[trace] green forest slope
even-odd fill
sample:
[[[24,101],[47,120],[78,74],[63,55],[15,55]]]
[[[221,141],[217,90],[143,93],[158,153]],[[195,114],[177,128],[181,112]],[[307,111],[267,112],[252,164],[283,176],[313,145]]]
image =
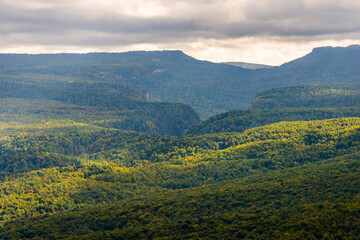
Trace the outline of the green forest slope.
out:
[[[130,202],[126,201],[94,208],[86,208],[74,211],[30,218],[20,218],[15,221],[5,225],[0,235],[4,239],[30,239],[34,238],[59,239],[239,239],[357,239],[360,233],[359,221],[360,197],[358,188],[360,176],[359,171],[359,154],[323,161],[321,165],[309,164],[289,170],[278,170],[241,179],[218,184],[160,194],[134,200]]]
[[[246,110],[235,110],[216,115],[201,123],[192,127],[186,131],[186,134],[199,134],[223,132],[242,132],[247,129],[283,121],[302,121],[317,120],[346,117],[360,117],[360,84],[333,84],[331,85],[304,85],[271,89],[260,93],[256,97]]]
[[[61,93],[59,89],[44,91],[43,95],[36,93],[39,88],[35,87],[32,92],[33,96],[22,94],[21,89],[15,93],[8,96],[4,94],[0,98],[0,125],[7,129],[13,126],[19,126],[37,124],[46,124],[50,126],[59,122],[69,122],[89,124],[110,128],[165,135],[180,135],[191,126],[200,122],[200,120],[193,108],[185,104],[179,103],[150,102],[135,100],[130,97],[125,97],[114,91],[108,94],[101,92],[101,89],[97,90],[99,95],[88,93],[87,89],[82,92],[78,89],[67,91]]]
[[[223,132],[242,132],[251,128],[263,126],[274,123],[285,121],[303,121],[318,120],[347,117],[360,117],[360,107],[350,107],[346,108],[289,108],[265,110],[235,110],[213,116],[209,119],[198,124],[185,131],[186,135],[195,134],[218,133]]]
[[[132,239],[161,237],[173,239],[226,237],[235,239],[240,237],[259,238],[275,237],[285,239],[295,235],[299,240],[304,237],[315,238],[323,236],[353,237],[358,233],[358,193],[357,181],[359,172],[360,122],[359,118],[343,118],[330,120],[303,122],[284,122],[247,130],[243,133],[227,133],[181,137],[154,136],[140,133],[120,131],[87,124],[63,123],[50,127],[41,125],[24,128],[3,129],[1,140],[1,186],[0,193],[1,239],[43,238],[48,239],[114,239],[123,238]]]
[[[287,108],[296,108],[300,107],[305,108],[325,108],[348,107],[360,107],[360,84],[334,84],[332,85],[306,85],[287,87],[273,89],[257,94],[255,99],[248,108],[250,110],[259,109],[266,110],[264,109]]]

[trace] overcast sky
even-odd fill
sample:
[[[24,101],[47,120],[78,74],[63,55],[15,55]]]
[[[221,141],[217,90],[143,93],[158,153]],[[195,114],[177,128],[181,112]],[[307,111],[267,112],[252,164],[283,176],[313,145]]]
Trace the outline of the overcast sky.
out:
[[[277,65],[305,55],[314,47],[323,46],[345,46],[353,44],[360,44],[360,0],[354,0],[57,0],[0,0],[0,52],[31,53],[80,52],[106,51],[117,52],[136,50],[155,50],[178,49],[195,58],[217,62],[228,61],[241,61]]]

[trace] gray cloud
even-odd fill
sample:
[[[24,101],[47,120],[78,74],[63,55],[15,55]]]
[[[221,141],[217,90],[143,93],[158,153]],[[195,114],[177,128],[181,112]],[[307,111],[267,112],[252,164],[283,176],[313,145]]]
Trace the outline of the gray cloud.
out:
[[[15,48],[22,45],[54,45],[86,47],[121,46],[140,44],[158,44],[162,46],[166,43],[191,44],[197,41],[206,41],[212,39],[223,40],[244,38],[251,37],[287,39],[297,37],[306,41],[316,40],[339,39],[345,36],[352,39],[357,39],[360,32],[360,4],[358,0],[243,0],[166,0],[133,1],[99,0],[65,0],[61,1],[39,0],[0,0],[0,33],[3,52],[8,47]]]

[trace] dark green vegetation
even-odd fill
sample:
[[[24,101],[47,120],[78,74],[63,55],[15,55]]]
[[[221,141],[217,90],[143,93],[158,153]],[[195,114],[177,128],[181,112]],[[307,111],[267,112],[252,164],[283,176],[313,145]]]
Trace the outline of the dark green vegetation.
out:
[[[248,108],[249,110],[260,109],[291,108],[333,108],[356,107],[360,107],[360,84],[334,84],[332,85],[314,85],[308,86],[304,85],[272,89],[258,94],[255,99]]]
[[[52,76],[39,76],[16,74],[13,76],[10,75],[0,76],[0,113],[4,116],[3,121],[26,121],[30,118],[39,120],[44,122],[44,119],[71,120],[76,122],[96,125],[111,128],[113,128],[158,134],[175,135],[181,135],[185,129],[200,121],[198,116],[192,107],[181,103],[149,102],[146,98],[146,92],[140,88],[124,84],[93,81],[85,78],[80,80],[74,77]]]
[[[335,118],[350,117],[360,117],[360,107],[351,107],[349,108],[290,108],[266,110],[235,110],[214,116],[198,125],[196,125],[184,132],[188,135],[193,134],[220,133],[218,132],[242,132],[248,129],[284,121],[300,121],[319,120]]]
[[[319,120],[346,117],[360,117],[360,84],[333,84],[331,85],[313,85],[309,86],[305,85],[277,88],[259,93],[256,98],[250,105],[247,110],[235,110],[222,114],[216,115],[186,131],[187,134],[199,134],[223,132],[242,132],[247,129],[283,121],[300,121]]]
[[[38,95],[46,95],[48,90],[59,89],[59,93],[50,98],[54,100],[61,98],[62,89],[69,89],[79,88],[81,97],[85,91],[95,95],[90,99],[86,100],[88,104],[97,105],[106,99],[98,99],[98,93],[94,89],[102,88],[102,91],[124,101],[121,105],[126,106],[126,96],[137,94],[136,100],[144,101],[148,92],[150,100],[159,100],[169,102],[181,102],[189,104],[194,107],[201,117],[205,119],[215,114],[235,109],[245,109],[258,92],[278,87],[302,84],[319,83],[324,84],[341,82],[352,83],[357,82],[360,71],[358,67],[360,52],[360,46],[351,46],[347,48],[319,48],[302,58],[278,67],[252,70],[223,64],[218,64],[196,60],[178,51],[112,53],[70,54],[40,55],[20,55],[4,54],[0,55],[0,81],[3,87],[13,89],[18,88],[28,94],[33,95],[32,90],[36,89]],[[74,103],[79,103],[79,98],[73,96],[69,102]],[[30,93],[22,88],[32,89]],[[105,105],[114,106],[113,102]]]
[[[20,84],[31,97],[46,94],[50,95],[53,100],[59,100],[58,98],[69,98],[62,93],[71,94],[67,90],[80,88],[80,97],[77,93],[69,101],[76,103],[82,98],[84,92],[86,103],[99,105],[97,88],[102,92],[106,91],[107,99],[99,99],[103,102],[115,97],[122,101],[121,107],[134,107],[129,103],[127,96],[131,96],[133,100],[147,100],[147,96],[151,101],[182,102],[190,104],[204,117],[210,116],[215,112],[220,112],[238,107],[235,100],[240,100],[237,96],[241,95],[235,86],[240,75],[248,75],[248,70],[226,65],[199,61],[188,56],[179,51],[163,51],[161,52],[97,53],[83,54],[28,55],[0,55],[0,79],[4,80],[5,87],[10,84]],[[110,106],[118,105],[118,102],[111,102],[106,104]],[[95,95],[88,100],[88,92]],[[10,91],[20,87],[12,85]],[[60,93],[53,96],[54,91],[58,92],[60,88]],[[37,92],[32,93],[35,87]],[[51,93],[46,92],[50,89]]]
[[[89,106],[87,100],[82,99],[78,101],[84,101],[82,105],[69,104],[65,103],[71,98],[66,98],[64,102],[45,99],[38,99],[18,98],[14,98],[0,98],[0,123],[4,129],[11,129],[25,125],[38,124],[45,124],[49,125],[67,122],[82,124],[87,124],[111,128],[166,135],[180,135],[189,127],[199,122],[199,117],[190,106],[179,103],[155,103],[131,101],[127,102],[133,106],[122,108],[118,106],[114,107],[96,106]],[[115,100],[109,98],[109,101],[104,100],[104,104]],[[78,97],[75,90],[74,97]]]
[[[11,170],[1,167],[8,175],[3,177],[1,188],[1,217],[3,226],[0,230],[0,238],[5,239],[43,238],[48,239],[120,239],[143,239],[158,238],[182,239],[223,238],[236,239],[240,238],[315,239],[324,237],[356,239],[359,233],[359,220],[360,118],[343,118],[339,119],[308,122],[285,122],[248,130],[243,133],[231,134],[227,133],[186,137],[160,137],[87,126],[66,126],[32,131],[2,138],[2,152],[16,150],[13,156],[37,153],[34,158],[22,158],[23,163],[13,167],[19,173],[11,174]],[[29,171],[35,159],[47,158],[54,158],[51,166],[39,166],[37,171]],[[64,166],[64,158],[73,159]]]

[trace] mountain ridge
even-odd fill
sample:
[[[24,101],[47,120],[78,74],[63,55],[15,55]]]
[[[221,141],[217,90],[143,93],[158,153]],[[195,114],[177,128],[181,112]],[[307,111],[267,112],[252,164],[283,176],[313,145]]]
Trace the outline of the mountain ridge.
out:
[[[44,78],[51,76],[71,78],[71,81],[100,81],[134,85],[145,89],[149,95],[150,100],[170,102],[183,102],[192,105],[203,120],[215,114],[235,109],[245,109],[250,103],[258,92],[280,87],[302,84],[327,84],[336,82],[353,83],[358,82],[360,73],[357,63],[360,59],[360,49],[358,45],[346,47],[331,47],[317,48],[303,57],[273,68],[252,70],[228,65],[197,60],[179,50],[153,51],[134,51],[122,53],[57,54],[33,55],[0,55],[0,66],[1,72],[0,77],[15,77],[28,78],[35,74]]]

